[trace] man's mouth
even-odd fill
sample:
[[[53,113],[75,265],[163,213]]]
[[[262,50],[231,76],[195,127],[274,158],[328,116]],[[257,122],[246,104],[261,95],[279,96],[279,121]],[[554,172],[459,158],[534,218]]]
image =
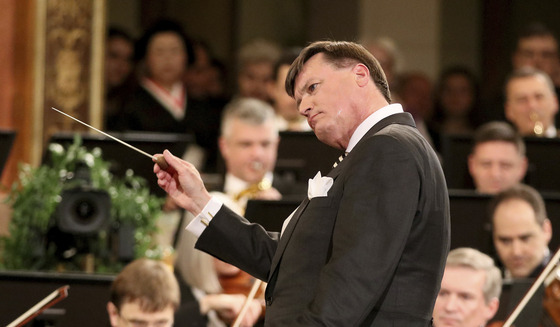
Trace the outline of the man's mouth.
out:
[[[315,118],[321,113],[317,113],[315,114],[314,114],[308,118],[308,122],[309,126],[313,129],[315,128],[316,120]]]
[[[263,163],[259,161],[255,161],[251,163],[251,168],[256,171],[259,171],[263,169],[264,167]]]

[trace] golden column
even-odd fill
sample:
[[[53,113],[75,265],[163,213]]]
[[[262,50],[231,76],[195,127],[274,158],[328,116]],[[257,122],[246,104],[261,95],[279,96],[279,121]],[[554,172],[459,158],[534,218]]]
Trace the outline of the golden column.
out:
[[[51,110],[50,107],[55,107],[71,115],[96,127],[101,129],[103,113],[103,75],[105,24],[105,0],[35,0],[37,4],[34,84],[33,127],[31,164],[39,165],[46,144],[53,133],[60,131],[83,131],[84,127]]]

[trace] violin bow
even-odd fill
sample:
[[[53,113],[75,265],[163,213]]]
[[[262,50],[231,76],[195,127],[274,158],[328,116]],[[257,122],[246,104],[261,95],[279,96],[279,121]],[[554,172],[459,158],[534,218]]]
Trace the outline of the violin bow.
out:
[[[45,310],[50,307],[57,303],[68,296],[69,285],[66,285],[59,288],[32,307],[22,315],[12,322],[6,327],[20,327],[26,324]]]
[[[560,248],[552,258],[543,270],[537,279],[530,288],[515,309],[504,323],[503,327],[511,327],[513,323],[529,301],[533,296],[540,286],[548,276],[560,259]]]
[[[256,279],[246,299],[239,314],[235,320],[232,326],[233,327],[239,327],[243,318],[247,311],[251,302],[254,298],[258,290],[261,286],[262,284],[262,280],[258,279]]]

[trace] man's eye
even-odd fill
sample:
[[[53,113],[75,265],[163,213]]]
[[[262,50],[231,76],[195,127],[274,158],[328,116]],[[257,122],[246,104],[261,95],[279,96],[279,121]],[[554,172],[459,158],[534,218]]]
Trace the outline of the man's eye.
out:
[[[318,84],[316,83],[312,84],[308,87],[309,92],[313,92],[317,87]]]

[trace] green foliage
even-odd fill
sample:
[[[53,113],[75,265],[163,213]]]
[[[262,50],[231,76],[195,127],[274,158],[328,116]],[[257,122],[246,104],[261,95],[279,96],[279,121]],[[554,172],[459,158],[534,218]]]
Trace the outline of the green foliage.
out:
[[[62,190],[74,187],[72,178],[78,165],[85,164],[89,169],[92,188],[107,191],[111,199],[111,210],[110,225],[115,229],[124,224],[135,227],[135,257],[147,256],[157,258],[162,253],[152,240],[157,231],[156,222],[161,212],[162,199],[156,197],[150,193],[145,180],[129,171],[123,179],[117,179],[109,172],[109,163],[103,160],[101,150],[97,148],[90,152],[81,145],[81,139],[77,135],[73,144],[66,149],[58,144],[51,144],[49,148],[53,164],[33,168],[26,164],[20,164],[18,180],[12,187],[8,198],[13,210],[12,219],[9,228],[10,236],[0,238],[0,248],[3,254],[0,258],[0,268],[9,269],[54,270],[82,270],[85,254],[76,255],[71,259],[63,261],[55,256],[53,246],[46,246],[45,237],[53,222],[52,216],[61,200]],[[123,266],[111,254],[108,244],[109,236],[106,231],[102,231],[85,241],[95,259],[95,272],[118,272]]]

